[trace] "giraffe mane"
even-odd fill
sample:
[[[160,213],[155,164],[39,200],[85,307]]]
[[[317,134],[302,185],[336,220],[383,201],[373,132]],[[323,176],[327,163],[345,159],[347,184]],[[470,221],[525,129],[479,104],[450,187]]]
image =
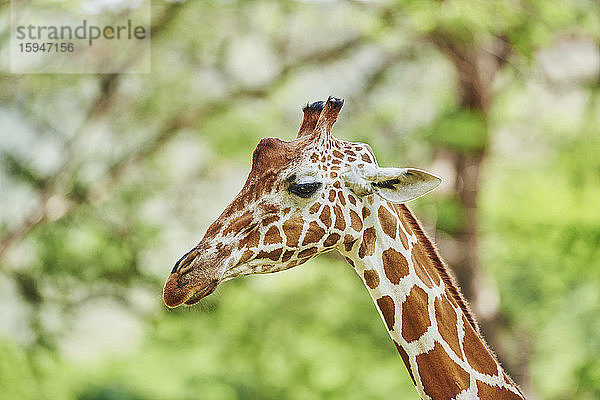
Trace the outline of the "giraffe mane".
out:
[[[413,231],[416,235],[419,241],[424,247],[426,252],[443,281],[447,286],[452,298],[456,301],[470,324],[477,333],[481,335],[479,326],[466,300],[462,294],[448,268],[439,255],[436,247],[426,234],[419,222],[405,204],[400,204],[396,206],[400,209],[403,218],[406,218]]]

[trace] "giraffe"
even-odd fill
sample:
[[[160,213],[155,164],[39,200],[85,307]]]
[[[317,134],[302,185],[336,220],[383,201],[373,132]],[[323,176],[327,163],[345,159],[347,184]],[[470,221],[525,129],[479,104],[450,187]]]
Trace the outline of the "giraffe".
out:
[[[163,298],[166,306],[193,305],[214,291],[219,283],[241,276],[280,271],[300,265],[322,253],[334,250],[339,251],[363,280],[404,363],[421,399],[525,399],[518,387],[504,371],[482,337],[477,324],[466,302],[433,244],[405,203],[432,191],[442,180],[438,177],[420,169],[379,167],[372,150],[367,144],[342,141],[331,135],[331,129],[343,105],[343,100],[329,96],[327,101],[315,102],[303,108],[304,115],[296,139],[288,141],[272,138],[261,139],[253,154],[251,170],[241,191],[209,227],[201,241],[177,261],[164,285]]]

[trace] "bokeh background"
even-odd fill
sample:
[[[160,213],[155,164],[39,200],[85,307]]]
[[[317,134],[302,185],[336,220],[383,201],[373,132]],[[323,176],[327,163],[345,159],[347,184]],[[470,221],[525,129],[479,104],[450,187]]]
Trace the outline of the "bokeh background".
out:
[[[206,228],[242,186],[255,144],[264,136],[294,138],[304,103],[336,95],[347,101],[333,132],[342,139],[369,142],[382,165],[423,167],[444,177],[446,183],[436,192],[411,204],[456,274],[500,360],[531,399],[596,399],[600,397],[600,8],[597,0],[295,1],[152,1],[152,74],[142,75],[18,75],[9,73],[9,1],[0,1],[0,264],[0,399],[359,399],[418,398],[409,377],[361,281],[340,257],[330,253],[288,272],[229,281],[195,307],[169,310],[161,303],[162,285],[176,259],[199,241]]]

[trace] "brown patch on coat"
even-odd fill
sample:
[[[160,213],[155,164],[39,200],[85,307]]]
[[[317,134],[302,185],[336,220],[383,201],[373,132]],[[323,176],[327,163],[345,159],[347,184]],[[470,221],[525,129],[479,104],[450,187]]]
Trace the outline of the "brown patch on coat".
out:
[[[321,206],[321,203],[317,202],[316,202],[309,208],[309,212],[312,214],[314,214],[318,212]]]
[[[424,334],[431,324],[431,322],[426,311],[428,307],[428,295],[424,290],[417,286],[413,286],[409,294],[406,299],[402,304],[402,337],[408,342],[416,340]]]
[[[290,260],[295,251],[293,250],[288,250],[286,251],[285,251],[282,257],[282,262],[284,262],[284,263]]]
[[[408,240],[406,235],[403,230],[404,229],[399,228],[398,230],[399,238],[404,248],[408,250],[409,249]]]
[[[477,385],[478,393],[479,398],[484,399],[498,399],[507,400],[516,399],[520,400],[524,399],[513,392],[503,387],[496,386],[492,386],[478,380],[476,384]]]
[[[371,212],[368,207],[363,207],[362,209],[362,213],[363,219],[368,218],[366,217],[370,216]]]
[[[482,373],[490,375],[497,375],[497,363],[474,329],[469,324],[465,324],[465,334],[463,340],[463,346],[467,360],[466,360],[471,367]]]
[[[361,158],[364,162],[369,163],[373,162],[372,161],[369,155],[365,153],[364,152],[361,156]]]
[[[415,270],[417,274],[423,283],[430,287],[437,286],[441,283],[441,279],[437,270],[429,265],[430,264],[430,260],[420,243],[413,246],[411,256]]]
[[[258,253],[256,258],[259,259],[266,259],[264,258],[270,259],[274,261],[278,261],[280,257],[283,250],[279,248],[272,251],[268,252],[262,250]]]
[[[342,206],[345,206],[346,204],[346,200],[343,192],[341,190],[337,192],[338,198]]]
[[[333,152],[333,156],[336,158],[341,159],[345,158],[344,157],[343,153],[339,152],[341,151],[335,150]]]
[[[363,229],[363,225],[362,221],[360,217],[354,210],[350,210],[350,214],[351,226],[355,231],[359,232]]]
[[[319,214],[319,219],[322,221],[325,226],[330,226],[332,223],[331,213],[331,209],[329,205],[325,205],[320,215]]]
[[[314,221],[309,224],[309,227],[303,240],[301,245],[304,245],[316,243],[321,240],[325,233],[325,230],[319,226],[317,222]]]
[[[329,235],[324,242],[324,246],[326,247],[330,247],[333,246],[338,243],[338,242],[341,238],[341,236],[340,235],[336,233],[333,233]]]
[[[412,230],[412,226],[409,223],[407,218],[405,217],[404,212],[404,206],[403,208],[401,204],[393,204],[393,205],[402,224],[404,229],[409,235]],[[408,210],[408,208],[405,209]]]
[[[435,343],[434,348],[428,352],[418,355],[416,358],[418,369],[424,389],[425,393],[433,399],[451,399],[456,397],[460,392],[469,388],[470,382],[470,377],[468,373],[454,362],[446,353],[439,343]]]
[[[280,235],[279,229],[275,226],[271,226],[266,233],[263,242],[266,245],[280,243],[282,243],[282,239]]]
[[[397,218],[384,207],[380,206],[378,210],[378,217],[382,228],[385,234],[394,240],[396,238],[397,230]]]
[[[357,201],[354,195],[353,194],[349,194],[348,197],[349,202],[353,205],[356,206],[357,202]]]
[[[365,229],[363,235],[361,244],[359,250],[358,254],[361,259],[365,258],[367,256],[372,256],[375,250],[376,234],[374,227],[370,227]]]
[[[344,247],[346,252],[350,252],[352,249],[357,240],[353,236],[349,235],[346,235],[344,238]]]
[[[434,302],[435,316],[439,332],[443,339],[451,348],[459,358],[462,358],[458,333],[457,321],[458,321],[456,312],[447,298],[445,294],[436,298]]]
[[[299,252],[298,255],[299,258],[309,257],[313,255],[318,251],[317,247],[312,247],[307,249],[306,249]]]
[[[388,279],[394,284],[398,284],[401,278],[406,277],[409,273],[409,269],[408,264],[406,260],[403,255],[394,249],[391,248],[386,250],[382,254],[382,259],[385,273]]]
[[[240,248],[252,248],[257,247],[260,241],[260,231],[257,229],[253,229],[245,236],[240,240],[239,244]]]
[[[336,191],[334,190],[330,190],[329,193],[328,198],[330,203],[333,203],[335,200],[336,195]]]
[[[245,250],[240,259],[238,262],[238,264],[242,264],[252,258],[253,255],[254,257],[254,252],[251,250]]]
[[[304,222],[301,215],[297,214],[292,216],[287,220],[283,224],[283,231],[286,238],[286,245],[289,247],[297,247],[299,243],[299,239],[302,232]]]
[[[339,230],[343,231],[346,227],[345,218],[343,214],[342,210],[340,206],[336,204],[334,207],[335,220],[335,224],[334,227]]]
[[[415,271],[418,277],[424,285],[430,288],[434,286],[424,266],[415,263],[414,255],[412,258]]]
[[[279,220],[280,217],[276,215],[271,215],[264,217],[264,219],[262,221],[262,225],[264,226],[268,226],[275,222]]]
[[[394,326],[395,320],[395,305],[394,301],[391,297],[386,295],[376,300],[378,306],[382,313],[384,320],[389,331],[392,331]]]
[[[364,279],[366,284],[369,288],[374,289],[379,285],[379,277],[377,271],[372,269],[368,269],[363,272]]]

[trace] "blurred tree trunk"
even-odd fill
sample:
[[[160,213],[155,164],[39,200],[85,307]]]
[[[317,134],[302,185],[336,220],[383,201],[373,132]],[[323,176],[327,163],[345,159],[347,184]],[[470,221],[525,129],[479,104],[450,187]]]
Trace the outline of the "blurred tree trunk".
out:
[[[452,263],[453,268],[465,295],[477,310],[478,291],[481,287],[478,260],[477,199],[481,166],[489,145],[488,124],[488,112],[492,96],[492,83],[499,66],[495,56],[485,52],[474,44],[458,40],[442,32],[437,32],[433,37],[434,42],[451,61],[456,71],[459,100],[459,112],[477,121],[473,132],[456,132],[462,127],[454,125],[457,129],[452,132],[443,132],[439,134],[478,136],[476,140],[461,144],[461,139],[449,140],[450,146],[442,146],[443,150],[439,155],[449,159],[454,167],[455,175],[454,189],[461,209],[459,214],[463,220],[456,231],[452,232],[461,249],[460,254]]]
[[[454,188],[456,195],[454,202],[457,207],[460,221],[450,233],[451,237],[440,241],[441,247],[448,246],[455,249],[446,253],[450,255],[448,260],[465,295],[477,316],[485,338],[496,351],[501,362],[508,359],[498,339],[498,330],[503,322],[499,307],[497,289],[494,281],[483,279],[480,269],[479,258],[478,217],[477,202],[481,171],[490,144],[488,111],[493,100],[493,83],[497,72],[503,64],[511,49],[508,43],[501,38],[495,38],[490,50],[485,50],[473,41],[457,37],[442,31],[436,31],[432,36],[433,43],[448,57],[456,71],[458,96],[458,113],[461,122],[452,125],[454,129],[438,133],[438,135],[456,135],[456,138],[442,138],[436,156],[443,158],[452,165],[455,173]],[[526,382],[521,381],[527,377],[528,357],[525,351],[520,353],[522,358],[511,363],[503,363],[509,372],[519,382],[527,386]]]
[[[486,55],[474,46],[460,42],[445,34],[438,33],[434,37],[434,43],[448,56],[456,71],[460,110],[466,111],[482,122],[479,126],[482,132],[473,132],[483,138],[477,146],[464,146],[456,145],[460,141],[452,141],[453,146],[445,147],[442,156],[449,158],[455,170],[455,178],[454,187],[461,209],[459,214],[462,218],[459,229],[452,233],[461,248],[460,256],[453,260],[452,266],[462,288],[464,294],[477,309],[479,281],[477,218],[477,198],[481,165],[488,147],[487,118],[491,95],[491,87],[495,71],[486,67]],[[456,134],[459,132],[447,132],[447,134]]]

